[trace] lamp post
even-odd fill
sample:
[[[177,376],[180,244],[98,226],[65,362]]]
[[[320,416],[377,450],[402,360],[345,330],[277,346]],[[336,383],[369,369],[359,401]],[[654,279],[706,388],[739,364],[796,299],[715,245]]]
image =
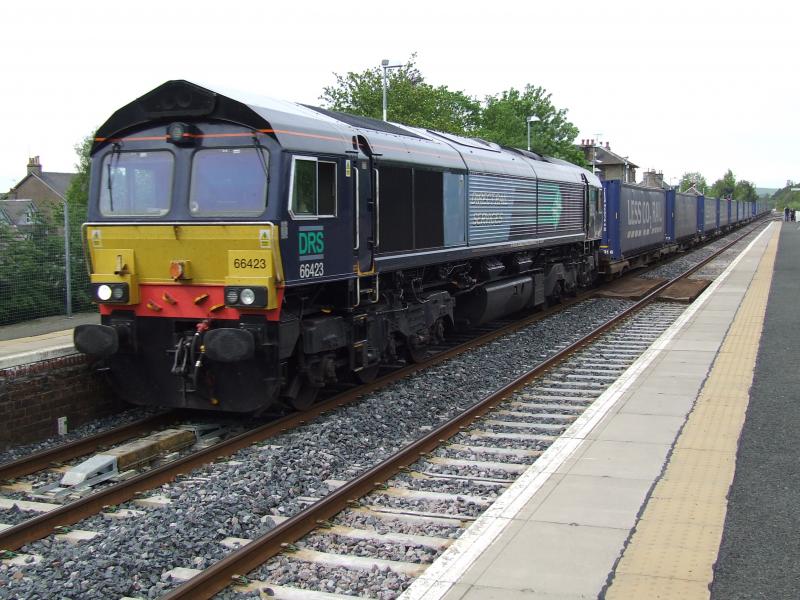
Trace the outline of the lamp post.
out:
[[[403,66],[399,64],[393,65],[389,65],[390,61],[387,59],[383,59],[381,62],[381,66],[383,70],[382,86],[383,98],[382,104],[383,112],[383,121],[387,121],[387,73],[389,69],[402,67]]]
[[[625,183],[628,183],[628,156],[624,156],[626,157],[623,157],[624,163],[624,172],[623,179]]]
[[[65,299],[66,303],[66,314],[67,318],[72,318],[71,278],[70,235],[69,208],[67,200],[65,196],[63,205],[64,209],[64,239],[65,261],[65,279],[66,295]]]
[[[542,120],[536,115],[531,115],[526,118],[527,130],[527,149],[530,153],[531,149],[531,122],[538,122]]]

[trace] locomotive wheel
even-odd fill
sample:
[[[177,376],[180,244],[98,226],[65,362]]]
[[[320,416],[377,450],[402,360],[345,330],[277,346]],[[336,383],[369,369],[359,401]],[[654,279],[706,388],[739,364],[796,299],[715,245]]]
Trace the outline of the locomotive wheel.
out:
[[[360,383],[365,384],[374,381],[378,374],[379,370],[379,365],[372,365],[374,366],[364,368],[356,372],[356,377]]]
[[[313,385],[307,381],[304,381],[301,385],[296,395],[290,401],[291,406],[298,411],[304,411],[309,409],[314,403],[319,393],[320,388]]]
[[[428,349],[427,345],[419,345],[415,347],[409,344],[407,347],[407,351],[408,357],[411,362],[419,364],[425,362],[428,356]]]

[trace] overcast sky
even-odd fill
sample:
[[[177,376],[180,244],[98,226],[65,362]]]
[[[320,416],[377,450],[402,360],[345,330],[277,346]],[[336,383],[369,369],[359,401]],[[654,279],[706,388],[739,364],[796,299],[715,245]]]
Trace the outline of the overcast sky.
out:
[[[581,132],[577,139],[599,137],[640,167],[662,170],[667,181],[693,169],[702,172],[711,183],[731,167],[738,179],[747,179],[762,187],[781,187],[790,179],[800,179],[800,122],[797,111],[800,88],[800,8],[793,2],[762,1],[576,2],[491,1],[311,2],[137,0],[121,2],[1,0],[0,5],[0,108],[0,192],[23,178],[28,156],[39,155],[46,171],[73,171],[75,144],[101,124],[116,109],[169,79],[199,80],[293,101],[316,103],[323,87],[334,82],[333,72],[363,71],[386,58],[403,63],[415,51],[425,80],[480,97],[530,83],[543,86]]]

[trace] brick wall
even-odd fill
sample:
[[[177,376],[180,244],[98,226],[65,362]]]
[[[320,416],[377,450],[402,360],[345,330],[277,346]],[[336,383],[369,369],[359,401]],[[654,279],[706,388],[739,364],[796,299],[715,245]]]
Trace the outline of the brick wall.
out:
[[[90,370],[86,357],[82,355],[70,355],[64,357],[0,370],[0,449],[13,445],[40,440],[57,434],[57,418],[66,416],[70,430],[95,418],[120,411],[124,404],[114,396],[102,375]]]

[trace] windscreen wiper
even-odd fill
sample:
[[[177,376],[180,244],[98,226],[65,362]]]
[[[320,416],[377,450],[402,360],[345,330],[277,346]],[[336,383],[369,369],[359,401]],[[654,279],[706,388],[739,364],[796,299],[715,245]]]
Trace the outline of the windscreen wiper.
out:
[[[113,163],[115,155],[119,158],[121,154],[121,147],[119,143],[114,143],[112,149],[111,156],[107,165],[107,186],[109,198],[109,210],[112,214],[114,212],[112,184],[112,177]]]
[[[259,159],[261,165],[268,184],[269,182],[269,176],[268,167],[263,155],[262,150],[263,147],[260,143],[257,137],[257,133],[255,131],[253,134],[253,141],[256,148]]]

